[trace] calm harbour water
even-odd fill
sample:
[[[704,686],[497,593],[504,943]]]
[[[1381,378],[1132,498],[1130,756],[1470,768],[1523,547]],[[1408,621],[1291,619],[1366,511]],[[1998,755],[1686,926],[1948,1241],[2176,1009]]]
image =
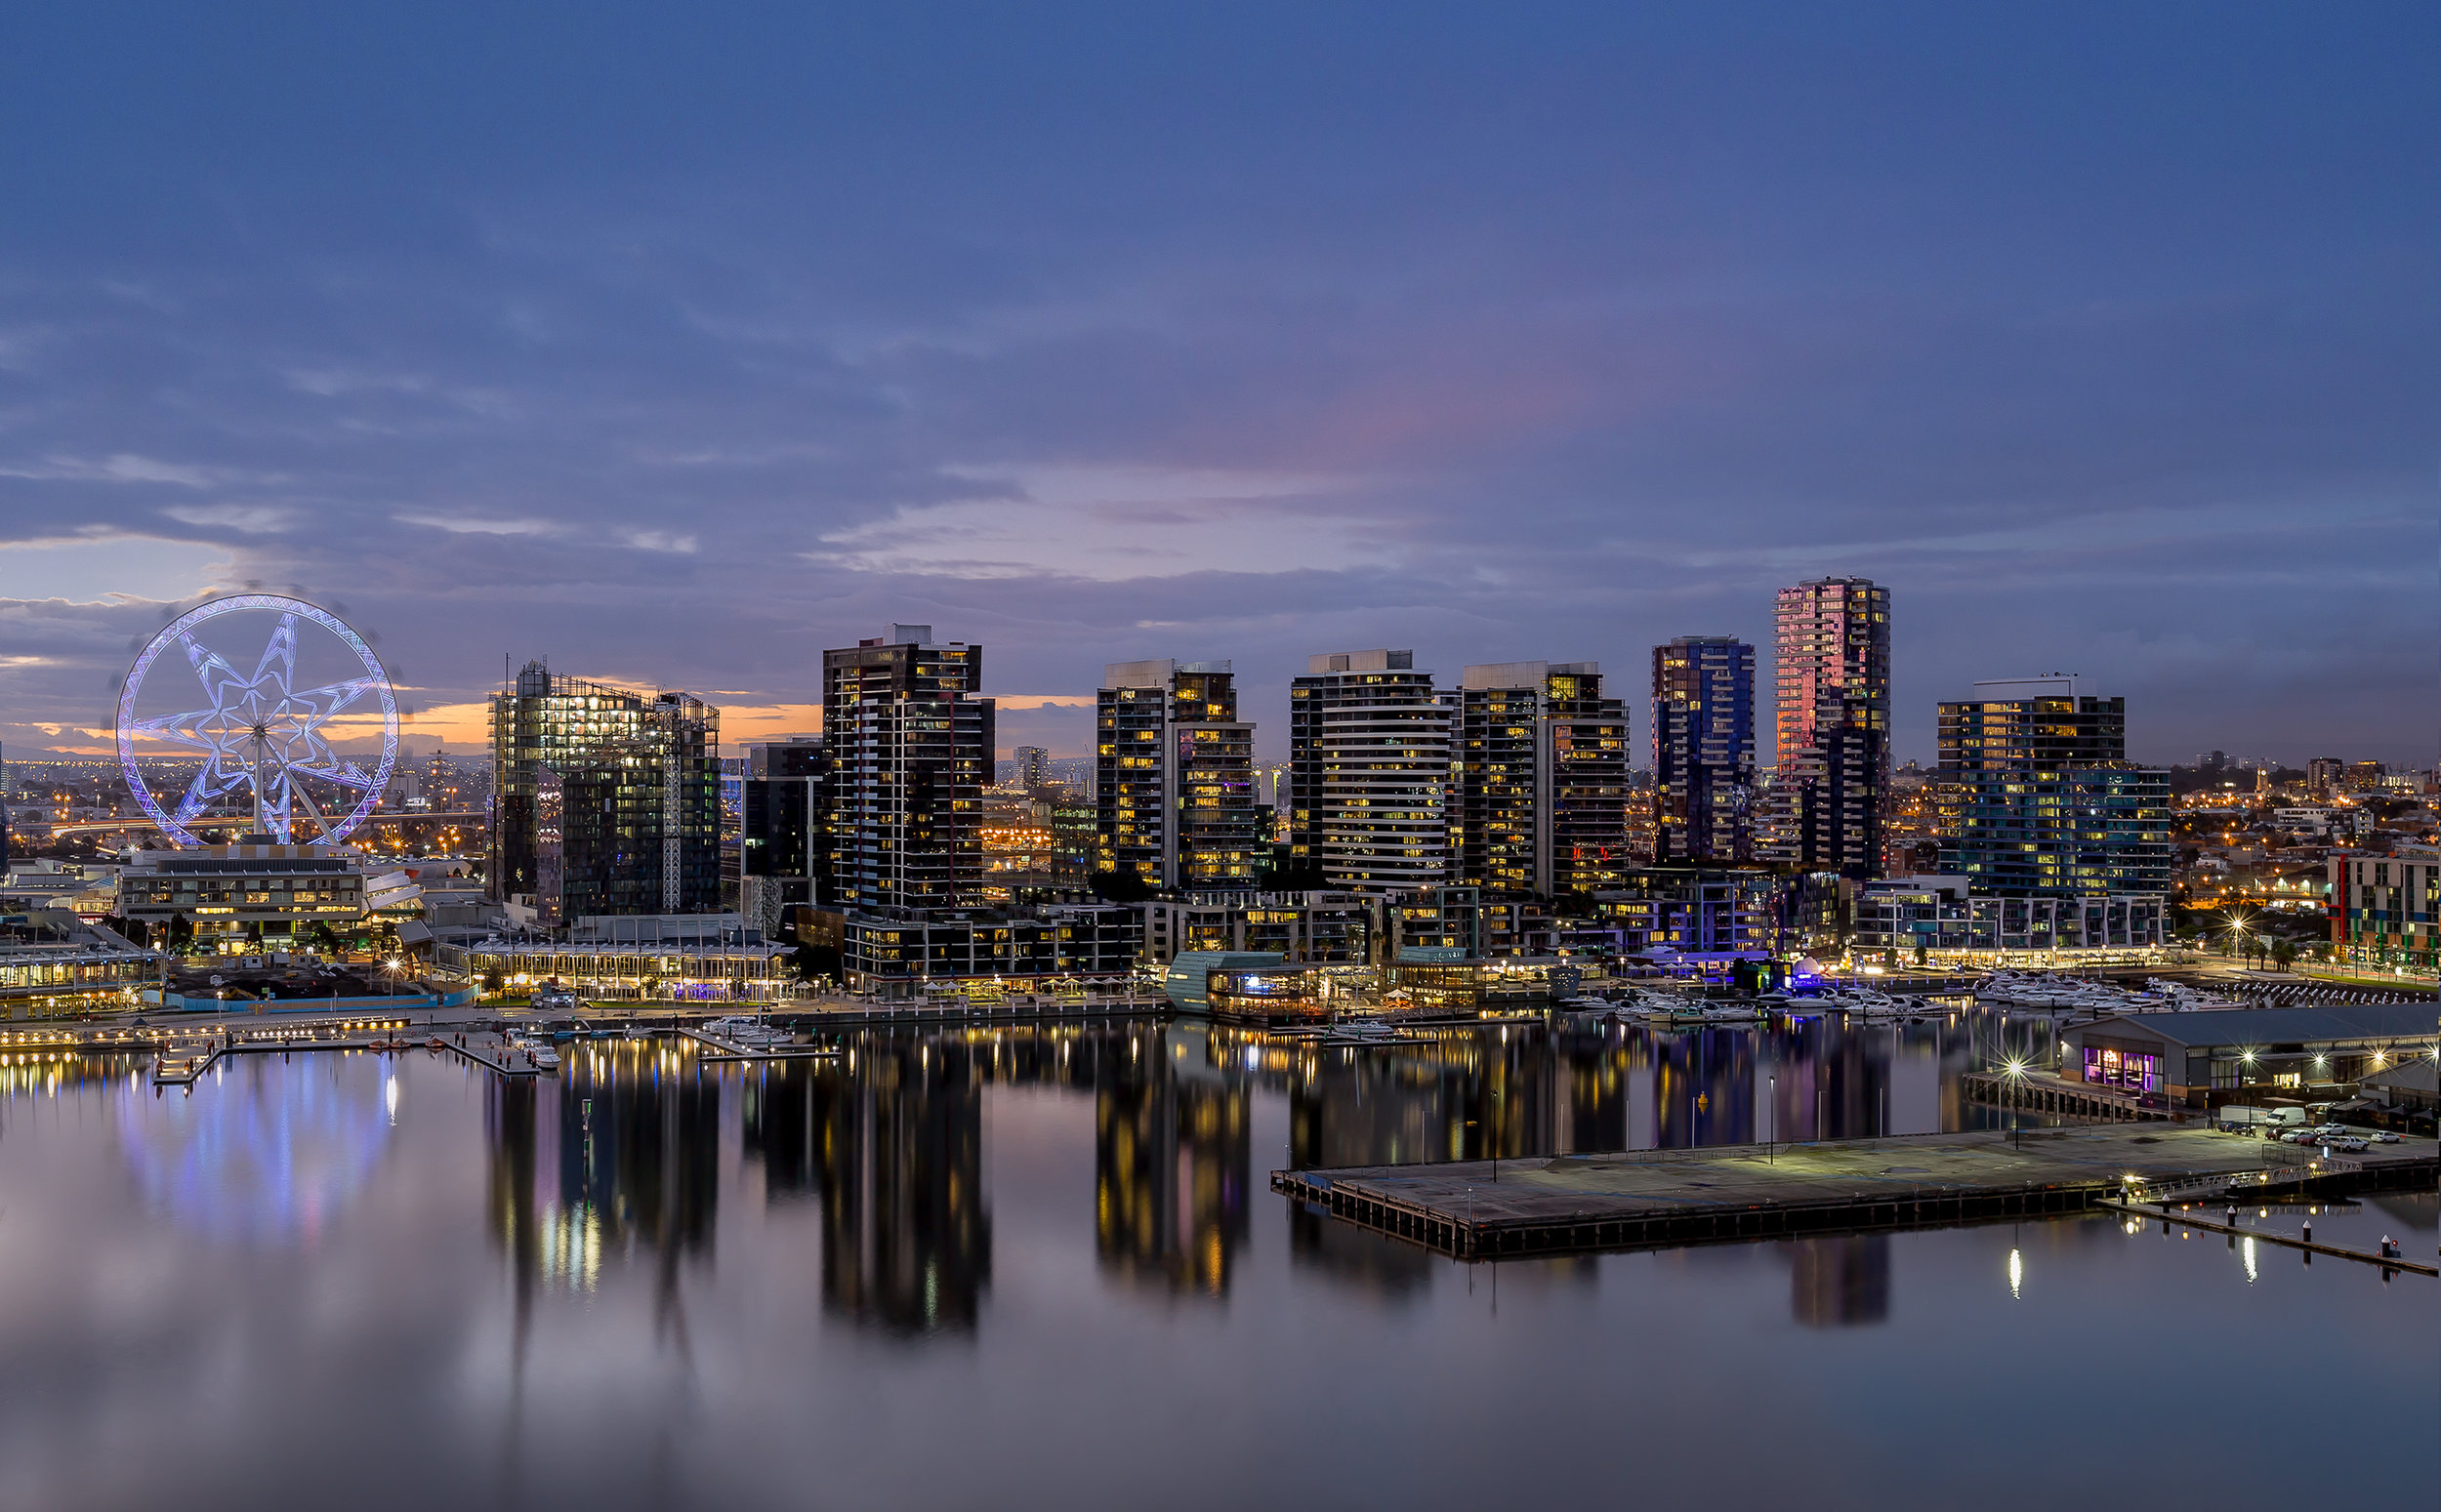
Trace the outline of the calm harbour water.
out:
[[[135,1066],[1,1067],[0,1506],[1170,1507],[1705,1504],[1778,1507],[2430,1505],[2441,1436],[2441,1284],[2101,1219],[1465,1267],[1290,1208],[1265,1181],[1284,1161],[1322,1165],[1924,1130],[1990,1117],[1957,1104],[1949,1080],[1997,1031],[1966,1018],[1899,1030],[1475,1031],[1393,1050],[1277,1046],[1197,1025],[1116,1024],[963,1037],[857,1035],[841,1060],[708,1069],[664,1046],[580,1046],[557,1081],[509,1086],[425,1052],[232,1060],[186,1095],[156,1096]],[[2317,1238],[2433,1253],[2436,1202],[2428,1193],[2317,1217]]]

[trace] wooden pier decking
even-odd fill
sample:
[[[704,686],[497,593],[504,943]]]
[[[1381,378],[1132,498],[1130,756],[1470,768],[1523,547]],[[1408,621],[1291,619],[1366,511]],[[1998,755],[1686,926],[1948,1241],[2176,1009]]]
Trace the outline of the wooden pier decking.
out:
[[[2311,1156],[2209,1129],[2120,1124],[2024,1131],[1985,1130],[1779,1146],[1727,1146],[1515,1159],[1490,1162],[1274,1171],[1272,1188],[1336,1216],[1464,1259],[1786,1237],[1811,1233],[1916,1228],[2083,1211],[2152,1183],[2217,1175],[2233,1180],[2303,1159],[2311,1171],[2297,1186],[2402,1187],[2429,1184],[2441,1167],[2441,1145],[2420,1138],[2349,1158],[2346,1169],[2311,1170]]]

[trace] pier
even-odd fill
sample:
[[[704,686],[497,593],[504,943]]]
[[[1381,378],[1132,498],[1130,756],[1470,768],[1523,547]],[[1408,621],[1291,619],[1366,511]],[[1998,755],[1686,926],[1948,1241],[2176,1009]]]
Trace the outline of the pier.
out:
[[[1960,1076],[1961,1093],[1966,1100],[1989,1106],[2019,1109],[2053,1116],[2128,1122],[2169,1122],[2172,1116],[2164,1106],[2145,1106],[2136,1093],[2116,1087],[2070,1082],[2047,1074],[1969,1072]]]
[[[2319,1254],[2431,1277],[2441,1277],[2441,1267],[2398,1257],[2383,1256],[2310,1241],[2265,1229],[2237,1226],[2195,1213],[2170,1208],[2162,1205],[2104,1202],[2099,1206],[2136,1217],[2168,1223],[2173,1222],[2197,1229],[2296,1249],[2311,1254]]]
[[[2215,1192],[2273,1176],[2292,1190],[2426,1187],[2441,1173],[2441,1145],[2418,1138],[2327,1164],[2300,1150],[2207,1129],[2121,1124],[2023,1131],[1983,1130],[1789,1145],[1721,1146],[1408,1165],[1274,1171],[1272,1189],[1343,1219],[1465,1260],[1789,1237],[1819,1233],[1912,1229],[2086,1211],[2151,1189],[2200,1181]]]

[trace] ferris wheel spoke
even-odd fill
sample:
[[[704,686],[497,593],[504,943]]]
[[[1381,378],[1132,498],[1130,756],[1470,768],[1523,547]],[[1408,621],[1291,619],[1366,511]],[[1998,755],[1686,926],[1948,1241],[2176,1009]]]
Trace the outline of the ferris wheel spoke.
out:
[[[259,813],[265,829],[283,844],[291,838],[290,801],[293,786],[285,769],[273,768],[269,771],[256,773],[260,798]]]
[[[373,783],[373,778],[352,762],[341,762],[334,758],[329,764],[294,765],[289,769],[300,775],[310,776],[341,786],[369,791]]]
[[[202,730],[201,725],[218,715],[216,710],[202,710],[145,719],[130,720],[126,727],[131,734],[147,735],[163,740],[210,751],[220,750],[220,740]]]
[[[253,685],[261,686],[277,666],[274,686],[284,691],[293,679],[297,646],[297,618],[292,612],[279,615],[273,633],[268,639],[253,679]]]
[[[330,837],[333,827],[331,821],[314,801],[310,792],[301,784],[295,784],[292,789],[294,796],[305,807],[311,816],[324,839]]]
[[[190,635],[182,634],[180,638],[190,665],[216,712],[226,707],[229,688],[243,690],[247,684],[228,662],[218,653],[194,640]]]
[[[304,718],[309,727],[338,714],[367,692],[381,685],[381,678],[366,676],[288,693],[287,702],[306,706],[310,712]]]
[[[217,757],[198,770],[176,808],[173,819],[181,825],[193,818],[211,804],[249,780],[243,774],[225,776],[220,773],[220,763]]]

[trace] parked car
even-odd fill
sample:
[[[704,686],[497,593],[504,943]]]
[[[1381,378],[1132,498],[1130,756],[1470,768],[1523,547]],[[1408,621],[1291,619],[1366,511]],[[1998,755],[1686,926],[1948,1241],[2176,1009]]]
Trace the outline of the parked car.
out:
[[[2389,1130],[2368,1129],[2354,1130],[2355,1135],[2372,1143],[2386,1144],[2396,1144],[2401,1142],[2403,1136]]]
[[[2369,1148],[2369,1143],[2366,1139],[2353,1135],[2340,1135],[2324,1138],[2319,1142],[2327,1150],[2338,1152],[2360,1152]]]

